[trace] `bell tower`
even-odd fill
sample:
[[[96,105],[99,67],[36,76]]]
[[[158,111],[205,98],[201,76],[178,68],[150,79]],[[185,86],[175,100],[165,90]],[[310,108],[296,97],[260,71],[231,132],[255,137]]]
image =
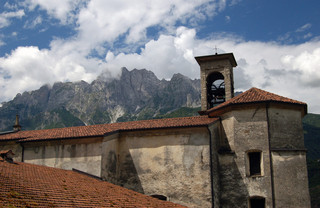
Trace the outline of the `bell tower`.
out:
[[[200,66],[201,92],[201,111],[205,111],[230,99],[234,96],[233,67],[237,66],[233,53],[217,54],[213,55],[194,57]]]

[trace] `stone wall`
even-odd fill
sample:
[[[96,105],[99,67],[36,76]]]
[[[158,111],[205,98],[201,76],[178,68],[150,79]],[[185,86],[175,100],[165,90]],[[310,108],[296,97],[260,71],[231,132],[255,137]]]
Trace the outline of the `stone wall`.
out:
[[[102,177],[109,181],[148,195],[162,195],[167,197],[170,201],[192,207],[211,207],[210,169],[209,138],[209,133],[205,126],[202,128],[186,128],[162,130],[155,130],[139,131],[120,133],[118,139],[111,139],[105,138],[102,155]]]
[[[273,207],[273,203],[276,207],[310,207],[310,201],[308,189],[308,182],[306,160],[306,156],[304,146],[301,116],[301,111],[287,106],[284,108],[280,105],[255,104],[241,108],[237,107],[232,111],[227,113],[222,116],[222,128],[219,157],[220,186],[220,203],[225,207],[248,207],[249,203],[250,197],[264,197],[266,207]],[[251,152],[261,152],[261,173],[258,175],[250,175],[250,167],[248,155]]]
[[[272,152],[273,164],[274,179],[275,187],[274,186],[275,194],[275,203],[276,207],[310,207],[310,199],[308,185],[308,179],[306,161],[306,156],[305,152],[293,151],[279,151],[277,152]]]
[[[265,197],[266,207],[272,207],[272,192],[270,166],[270,158],[268,140],[268,129],[266,113],[266,109],[261,106],[257,106],[253,108],[241,109],[227,113],[222,116],[222,133],[227,141],[227,143],[222,141],[222,150],[219,155],[221,193],[220,204],[223,204],[223,207],[248,207],[249,197]],[[261,174],[252,176],[248,175],[248,151],[261,151]]]
[[[271,143],[272,157],[274,181],[275,203],[277,207],[310,207],[310,199],[308,185],[308,178],[306,160],[306,153],[304,145],[301,111],[296,109],[285,109],[280,106],[271,106],[268,110],[269,114],[270,136]]]
[[[271,106],[268,110],[270,131],[271,147],[273,149],[304,149],[304,142],[303,131],[301,111],[295,109],[291,109],[279,108],[282,106]]]

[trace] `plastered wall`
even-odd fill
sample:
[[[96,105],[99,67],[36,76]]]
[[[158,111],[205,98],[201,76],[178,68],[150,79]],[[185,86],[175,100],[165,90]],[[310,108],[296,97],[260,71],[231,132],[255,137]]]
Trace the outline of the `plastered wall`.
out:
[[[268,109],[269,117],[270,134],[271,144],[271,148],[276,149],[304,149],[304,145],[303,130],[301,113],[299,110],[291,109],[280,108],[276,106],[272,106]]]
[[[209,151],[209,134],[206,128],[187,128],[185,129],[155,130],[149,131],[138,131],[119,134],[119,140],[105,138],[103,146],[102,177],[107,180],[148,195],[165,195],[170,201],[192,207],[211,207],[210,172],[209,164],[210,160]]]
[[[308,185],[308,181],[306,161],[306,156],[305,152],[293,151],[280,151],[272,153],[275,188],[275,201],[276,207],[310,207],[310,199]]]
[[[310,207],[310,199],[308,185],[308,178],[306,160],[306,153],[304,145],[301,111],[294,109],[288,109],[280,108],[277,106],[271,106],[269,109],[270,133],[274,179],[275,203],[277,207]]]
[[[57,141],[37,142],[32,142],[25,144],[24,153],[24,162],[29,163],[64,169],[70,170],[74,168],[87,173],[92,174],[96,176],[100,176],[101,170],[101,150],[102,138],[92,138],[90,139],[78,139]]]

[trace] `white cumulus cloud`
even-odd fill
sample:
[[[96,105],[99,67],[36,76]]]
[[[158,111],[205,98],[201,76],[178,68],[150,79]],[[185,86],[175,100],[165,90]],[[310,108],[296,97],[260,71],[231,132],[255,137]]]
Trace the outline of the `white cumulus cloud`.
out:
[[[2,12],[0,15],[0,28],[6,27],[10,25],[10,19],[13,18],[20,18],[25,15],[24,10],[17,10],[19,11],[7,12]]]
[[[22,3],[19,3],[25,5],[31,10],[35,9],[39,5],[40,9],[44,10],[51,16],[55,18],[60,20],[63,24],[74,21],[75,16],[75,12],[74,11],[83,5],[86,1],[87,0],[53,0],[55,1],[49,0],[27,0]]]
[[[17,47],[10,55],[0,58],[0,87],[2,91],[0,99],[5,100],[12,99],[17,93],[36,89],[47,83],[52,84],[57,81],[76,81],[83,80],[90,82],[97,77],[97,76],[102,70],[101,61],[84,57],[80,54],[75,53],[67,54],[63,54],[58,51],[43,49],[41,50],[37,47]]]
[[[253,42],[230,38],[224,38],[204,40],[197,39],[193,29],[182,28],[178,28],[176,35],[160,36],[158,40],[153,40],[147,43],[140,54],[122,54],[115,55],[109,51],[106,58],[108,69],[116,69],[126,65],[129,69],[138,68],[146,68],[153,71],[160,78],[170,78],[175,73],[181,73],[192,78],[199,78],[199,67],[193,57],[204,55],[213,54],[215,44],[219,47],[221,52],[233,52],[238,62],[238,66],[234,69],[235,83],[236,90],[243,91],[253,87],[257,87],[284,96],[294,99],[303,101],[309,103],[309,111],[320,113],[320,107],[318,93],[320,90],[319,62],[320,52],[320,41],[316,42],[311,42],[298,45],[284,45],[271,42],[267,43],[258,41]]]

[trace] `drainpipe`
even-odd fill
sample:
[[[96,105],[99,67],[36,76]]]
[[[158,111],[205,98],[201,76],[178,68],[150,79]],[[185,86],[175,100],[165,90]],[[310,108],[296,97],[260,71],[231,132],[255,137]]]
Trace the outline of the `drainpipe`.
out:
[[[270,167],[271,182],[272,200],[272,207],[275,208],[275,198],[274,181],[273,164],[272,158],[271,145],[271,138],[270,129],[269,112],[269,103],[267,103],[266,106],[266,116],[267,120],[268,136],[269,153]]]
[[[208,131],[209,135],[209,150],[210,166],[210,174],[211,186],[211,190],[212,204],[212,208],[214,208],[214,195],[213,180],[214,179],[213,174],[213,169],[212,162],[213,164],[212,148],[213,150],[212,145],[212,139],[211,132],[209,128],[209,126],[207,126]]]

